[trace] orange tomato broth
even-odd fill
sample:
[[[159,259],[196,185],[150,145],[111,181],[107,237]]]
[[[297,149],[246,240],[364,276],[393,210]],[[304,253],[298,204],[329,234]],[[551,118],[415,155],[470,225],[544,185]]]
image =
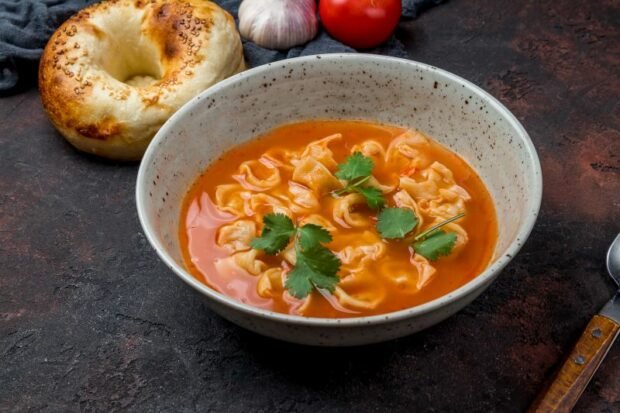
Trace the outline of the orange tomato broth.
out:
[[[233,220],[225,213],[221,213],[211,200],[215,198],[216,187],[221,184],[236,183],[232,177],[242,162],[259,158],[267,150],[273,148],[300,151],[309,143],[335,133],[341,133],[343,138],[330,144],[336,162],[341,163],[349,156],[353,145],[372,139],[380,143],[386,148],[393,138],[404,132],[402,128],[361,121],[333,121],[315,120],[281,126],[257,138],[231,149],[210,165],[196,180],[185,197],[182,206],[180,233],[181,247],[185,264],[192,275],[215,290],[246,304],[281,313],[295,314],[303,302],[285,293],[273,298],[264,298],[257,294],[258,277],[241,270],[233,274],[221,274],[215,269],[214,261],[231,255],[215,243],[218,227]],[[413,294],[385,281],[379,287],[385,289],[386,299],[372,310],[348,310],[339,305],[337,299],[325,292],[314,291],[303,315],[314,317],[341,318],[383,314],[422,304],[447,294],[469,282],[485,269],[493,257],[497,236],[497,221],[493,201],[481,179],[468,163],[446,148],[431,140],[431,146],[423,154],[443,164],[453,172],[456,184],[467,190],[473,199],[466,203],[467,213],[458,223],[467,231],[469,240],[460,253],[441,258],[431,263],[437,270],[431,281]],[[371,271],[380,271],[381,263],[388,259],[393,267],[410,266],[411,251],[408,242],[401,241],[387,241],[386,255],[371,264]],[[335,224],[337,231],[332,233],[334,240],[325,246],[337,252],[347,246],[347,240],[360,229],[347,229]],[[379,182],[393,184],[401,172],[377,165],[372,172]],[[321,207],[320,215],[331,219],[333,203],[326,194],[320,201]],[[280,256],[260,256],[270,266],[287,266]],[[375,232],[376,212],[368,210],[368,215],[372,220],[369,229]],[[291,176],[282,173],[281,186],[286,187]],[[395,206],[387,194],[388,206]]]

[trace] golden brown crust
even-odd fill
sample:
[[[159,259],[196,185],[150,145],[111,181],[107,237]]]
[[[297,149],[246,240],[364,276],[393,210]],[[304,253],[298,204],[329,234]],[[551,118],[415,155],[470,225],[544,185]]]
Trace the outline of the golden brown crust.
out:
[[[185,102],[214,83],[236,73],[244,68],[241,44],[231,16],[212,2],[204,0],[109,0],[91,6],[75,14],[56,31],[48,42],[41,59],[39,71],[39,85],[43,104],[54,126],[78,149],[116,159],[140,159],[149,141],[165,120]],[[132,66],[143,66],[137,72],[145,71],[145,84],[138,84],[122,78],[126,74],[143,76],[128,69]]]

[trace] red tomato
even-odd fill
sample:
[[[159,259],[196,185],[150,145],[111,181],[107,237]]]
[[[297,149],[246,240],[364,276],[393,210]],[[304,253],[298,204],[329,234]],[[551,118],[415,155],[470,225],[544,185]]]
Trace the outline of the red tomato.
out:
[[[352,47],[362,49],[374,47],[387,40],[397,25],[401,14],[401,0],[319,0],[319,12],[322,24],[331,35],[338,40]]]

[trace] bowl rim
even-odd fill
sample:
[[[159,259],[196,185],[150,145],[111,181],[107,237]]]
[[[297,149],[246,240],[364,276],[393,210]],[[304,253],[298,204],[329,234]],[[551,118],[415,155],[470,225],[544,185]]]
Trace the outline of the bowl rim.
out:
[[[390,323],[419,316],[445,307],[458,300],[474,293],[492,281],[519,251],[531,233],[539,213],[543,189],[542,172],[538,155],[529,134],[513,114],[500,102],[482,88],[459,76],[431,65],[408,59],[364,53],[336,53],[303,56],[261,65],[232,76],[208,88],[187,102],[166,121],[156,134],[147,148],[139,167],[136,184],[136,203],[139,220],[146,237],[162,261],[179,277],[187,284],[218,304],[228,307],[244,314],[282,323],[300,326],[349,327]],[[480,274],[465,284],[447,294],[425,303],[393,312],[376,315],[346,318],[307,317],[280,313],[255,307],[233,299],[213,289],[193,276],[169,255],[151,227],[146,214],[147,195],[146,165],[150,164],[157,153],[159,143],[175,126],[177,120],[200,103],[208,101],[208,96],[226,89],[240,80],[264,74],[276,66],[301,64],[310,61],[320,64],[320,62],[351,61],[375,63],[388,62],[439,74],[463,85],[496,109],[517,132],[524,145],[524,150],[532,161],[534,182],[532,196],[527,199],[525,207],[525,216],[522,224],[503,254],[499,257]]]

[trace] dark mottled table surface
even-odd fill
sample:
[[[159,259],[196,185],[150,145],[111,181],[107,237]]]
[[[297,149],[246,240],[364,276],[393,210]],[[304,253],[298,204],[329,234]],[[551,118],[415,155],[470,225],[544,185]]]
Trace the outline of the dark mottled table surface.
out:
[[[613,294],[614,287],[605,274],[603,259],[608,245],[620,228],[620,5],[617,0],[581,1],[563,0],[454,0],[400,26],[399,33],[413,58],[461,74],[494,94],[521,119],[538,149],[544,169],[545,191],[540,219],[524,249],[487,292],[459,314],[423,333],[384,344],[352,349],[314,349],[285,344],[245,332],[214,315],[199,297],[161,264],[140,230],[134,205],[134,184],[137,166],[106,163],[78,154],[57,134],[47,120],[35,89],[0,101],[0,411],[113,411],[324,412],[347,411],[406,412],[416,411],[523,412],[594,313]],[[620,345],[616,344],[580,401],[577,412],[620,412]]]

